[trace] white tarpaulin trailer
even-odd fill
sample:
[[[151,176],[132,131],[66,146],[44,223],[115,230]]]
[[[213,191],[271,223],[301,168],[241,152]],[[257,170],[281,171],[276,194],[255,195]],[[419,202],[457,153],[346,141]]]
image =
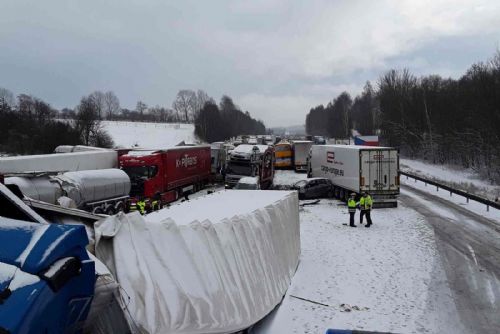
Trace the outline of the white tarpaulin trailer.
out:
[[[226,190],[175,205],[143,217],[137,213],[115,215],[95,224],[96,254],[109,268],[128,297],[129,320],[138,333],[231,333],[247,328],[263,318],[281,301],[289,286],[298,264],[300,248],[298,201],[296,192],[280,191],[251,191],[242,190],[236,191]]]

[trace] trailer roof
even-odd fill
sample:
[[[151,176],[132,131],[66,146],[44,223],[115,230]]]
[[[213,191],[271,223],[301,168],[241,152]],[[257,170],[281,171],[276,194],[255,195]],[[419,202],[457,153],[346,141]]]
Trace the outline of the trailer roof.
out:
[[[397,149],[393,147],[391,147],[373,146],[353,145],[319,145],[317,146],[322,146],[340,148],[347,148],[359,150],[371,150],[390,149]]]

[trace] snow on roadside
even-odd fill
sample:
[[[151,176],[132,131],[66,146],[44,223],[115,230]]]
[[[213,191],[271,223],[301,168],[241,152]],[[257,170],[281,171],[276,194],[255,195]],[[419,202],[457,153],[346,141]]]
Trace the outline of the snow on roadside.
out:
[[[486,205],[471,200],[467,203],[466,198],[455,194],[450,195],[448,191],[441,189],[437,190],[437,188],[433,186],[429,185],[426,186],[424,182],[419,181],[415,182],[415,180],[410,178],[408,179],[403,175],[401,175],[400,180],[401,185],[404,185],[427,192],[430,194],[446,200],[458,205],[472,212],[482,216],[496,222],[500,224],[500,210],[493,208],[489,208],[488,212]],[[411,193],[410,193],[403,188],[401,190],[401,194],[407,194],[411,196],[415,196]],[[451,215],[445,210],[441,210],[443,216]]]
[[[360,226],[353,228],[342,225],[348,221],[347,208],[335,200],[322,199],[319,205],[305,207],[301,212],[301,242],[302,252],[299,266],[291,285],[280,307],[253,329],[252,333],[325,333],[327,328],[385,331],[404,333],[429,332],[452,333],[462,332],[453,301],[450,296],[445,274],[440,262],[435,243],[433,230],[417,212],[401,205],[396,209],[378,209],[373,212],[374,225],[369,229]],[[342,312],[341,303],[359,307],[360,311]],[[328,305],[324,306],[295,298],[302,298]]]
[[[114,121],[102,121],[103,128],[112,136],[115,146],[128,148],[135,146],[143,148],[162,149],[172,147],[183,141],[187,143],[192,143],[197,142],[194,133],[194,126],[190,124],[158,123],[136,122]]]
[[[405,159],[400,159],[400,170],[418,175],[427,178],[445,183],[458,188],[493,200],[497,197],[500,197],[500,185],[492,185],[487,181],[482,179],[476,174],[470,170],[456,169],[443,165],[437,165],[417,160]]]

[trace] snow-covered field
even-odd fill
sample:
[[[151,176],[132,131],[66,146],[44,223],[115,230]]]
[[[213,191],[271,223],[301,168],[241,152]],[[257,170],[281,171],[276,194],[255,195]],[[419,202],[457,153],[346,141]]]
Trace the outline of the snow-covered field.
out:
[[[336,200],[322,199],[318,205],[304,207],[300,214],[302,251],[300,264],[290,287],[280,307],[254,329],[253,333],[325,333],[327,328],[384,331],[403,333],[450,333],[463,332],[447,285],[444,271],[439,260],[433,230],[420,215],[410,208],[402,206],[396,209],[376,209],[372,215],[374,225],[369,229],[360,226],[353,228],[341,224],[349,222],[346,206]],[[293,172],[278,171],[277,180],[294,178]],[[345,312],[342,304],[350,304],[351,312]]]
[[[112,137],[116,146],[125,148],[132,147],[136,147],[156,149],[160,149],[172,147],[183,141],[187,143],[193,143],[197,141],[194,134],[194,126],[190,124],[155,123],[139,122],[109,121],[102,121],[104,128]]]
[[[439,165],[435,165],[430,163],[417,160],[404,159],[400,159],[400,168],[401,170],[434,180],[442,182],[461,189],[467,191],[486,197],[492,200],[500,196],[500,185],[492,184],[482,179],[472,171],[460,169],[455,169],[449,166]]]

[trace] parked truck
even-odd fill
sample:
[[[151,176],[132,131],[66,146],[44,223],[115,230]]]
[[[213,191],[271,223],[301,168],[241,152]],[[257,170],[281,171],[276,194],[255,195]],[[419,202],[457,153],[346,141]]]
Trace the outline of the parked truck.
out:
[[[285,169],[292,168],[293,162],[293,149],[291,144],[287,141],[281,141],[275,145],[275,167],[277,168],[281,168]]]
[[[38,175],[34,176],[30,175],[7,177],[4,182],[12,189],[16,189],[25,196],[37,200],[52,204],[59,204],[65,206],[74,207],[98,214],[103,213],[111,215],[124,210],[128,199],[131,186],[130,179],[126,173],[118,169],[103,169],[101,170],[92,170],[68,172],[53,175],[47,174]]]
[[[293,141],[293,165],[296,172],[301,172],[299,171],[307,172],[307,159],[311,148],[314,143],[311,141]]]
[[[272,146],[264,145],[252,145],[242,144],[230,151],[225,170],[225,184],[226,188],[233,188],[242,177],[259,177],[260,189],[268,189],[272,186],[274,177],[274,151]]]
[[[181,146],[170,149],[149,151],[143,150],[135,150],[119,157],[119,167],[131,178],[131,192],[130,190],[131,202],[139,199],[156,200],[161,202],[161,204],[171,202],[176,200],[181,196],[197,191],[207,184],[210,178],[211,166],[211,155],[210,146]]]
[[[378,207],[389,206],[397,207],[397,196],[400,190],[399,179],[399,154],[397,149],[388,147],[378,147],[347,145],[316,145],[311,147],[308,168],[308,177],[325,177],[331,180],[334,186],[335,197],[346,201],[352,191],[358,195],[364,192],[368,192],[374,200],[374,206]]]

